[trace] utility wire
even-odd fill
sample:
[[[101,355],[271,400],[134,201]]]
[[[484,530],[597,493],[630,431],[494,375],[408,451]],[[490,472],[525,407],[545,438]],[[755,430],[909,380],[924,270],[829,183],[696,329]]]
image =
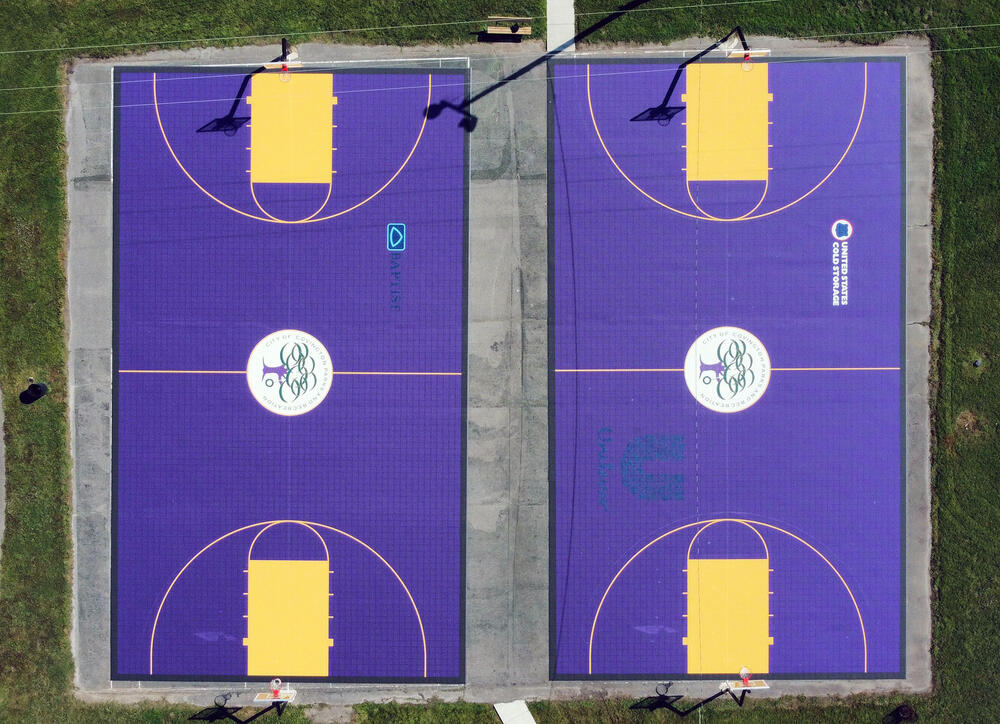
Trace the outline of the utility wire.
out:
[[[820,62],[833,59],[844,59],[843,54],[789,59],[774,58],[766,61],[768,65],[776,65],[792,63]],[[987,45],[956,48],[925,50],[927,54],[990,50],[1000,49],[1000,45]],[[591,73],[592,78],[607,75],[632,75],[642,73],[660,73],[675,72],[673,67],[644,70],[617,71],[605,73]],[[157,101],[160,106],[184,104],[232,102],[233,97],[177,101]],[[401,86],[373,89],[360,89],[352,91],[338,91],[339,96],[347,93],[380,92],[426,88],[425,84],[418,86]],[[0,116],[19,115],[41,113],[64,112],[65,108],[59,108],[0,112]],[[465,83],[438,83],[433,88],[438,89],[453,87],[461,88]],[[120,104],[114,108],[126,108],[150,106],[155,104],[150,103]],[[520,79],[516,82],[536,81],[540,82],[552,80],[552,75],[539,79]],[[584,73],[578,76],[568,75],[560,76],[560,80],[574,77],[584,77]],[[495,81],[491,81],[483,87],[490,85]],[[173,72],[177,69],[167,68]],[[151,82],[146,79],[140,82]],[[238,73],[242,76],[247,73]]]
[[[0,54],[41,52],[149,45],[195,43],[219,40],[247,39],[303,35],[345,33],[369,30],[421,27],[429,27],[437,25],[472,24],[485,22],[472,20],[447,23],[426,24],[421,26],[411,25],[386,26],[382,28],[363,28],[351,30],[333,30],[259,35],[237,36],[170,41],[157,41],[112,45],[70,46],[59,48],[14,50],[0,51]],[[975,24],[892,29],[869,31],[846,32],[816,35],[798,36],[786,38],[792,40],[807,40],[878,35],[888,35],[988,28],[1000,27],[1000,23]],[[720,5],[732,5],[752,3],[768,3],[779,2],[783,0],[743,0],[739,2],[726,2],[707,5],[690,5],[648,8],[637,8],[627,13],[694,8],[708,8]],[[27,90],[37,90],[68,87],[69,83],[45,85],[10,87],[0,87],[0,92]],[[225,75],[243,75],[244,73],[201,75],[205,78],[221,77]],[[95,85],[113,83],[113,81],[96,81],[79,85]],[[995,46],[983,46],[974,48],[963,48],[967,50],[988,49]],[[607,13],[589,13],[576,13],[577,17]],[[418,62],[431,59],[411,58],[407,62]],[[510,54],[504,58],[516,58],[518,54]],[[123,82],[147,82],[149,81],[120,81]]]
[[[769,66],[790,63],[819,62],[832,59],[843,59],[843,55],[831,55],[789,59],[770,59],[766,61]],[[958,48],[927,50],[927,54],[990,50],[1000,49],[1000,45],[987,45]],[[643,73],[661,73],[674,72],[674,67],[645,70],[634,70],[603,73],[592,73],[592,78],[604,75],[629,75]],[[178,101],[158,101],[159,106],[184,104],[232,102],[232,97]],[[352,91],[339,91],[338,95],[349,93],[372,92],[382,92],[420,88],[426,88],[425,84],[420,86],[402,86],[373,89],[360,89]],[[0,116],[23,115],[27,114],[64,112],[64,107],[47,109],[12,111],[0,111]],[[433,88],[438,89],[451,87],[458,88],[464,87],[464,83],[438,83]],[[155,104],[150,103],[120,104],[114,108],[127,108],[151,106]],[[554,77],[546,75],[546,77],[535,82],[549,81]],[[559,78],[564,79],[572,77],[585,77],[581,74],[578,76],[566,75]],[[519,79],[518,82],[533,81],[536,79]]]
[[[275,33],[173,40],[146,41],[126,43],[52,47],[48,48],[35,48],[0,50],[0,55],[89,50],[112,48],[126,48],[144,46],[156,46],[178,44],[197,44],[233,40],[245,40],[315,35],[343,34],[357,32],[420,28],[486,23],[486,20],[464,20],[447,22],[385,26],[376,26],[360,28],[305,31]]]
[[[897,34],[951,30],[1000,27],[1000,22],[987,24],[943,26],[933,27],[872,31],[793,37],[788,40],[806,40],[823,38],[883,34]],[[993,50],[1000,49],[1000,45],[982,45],[957,48],[941,48],[924,51],[929,54]],[[793,62],[799,63],[820,61],[844,56],[814,56],[806,58],[789,59],[773,58],[766,62],[771,65]],[[159,105],[230,102],[232,98],[214,98],[184,101],[161,101]],[[0,116],[20,115],[38,113],[61,112],[65,109],[61,108],[13,111],[0,111]],[[67,87],[67,83],[55,85],[0,88],[0,92],[20,90],[34,90]],[[662,72],[672,72],[672,69],[618,71],[610,73],[593,75],[615,75]],[[209,74],[197,74],[197,78],[215,78],[229,76],[246,76],[245,70],[231,73]],[[379,92],[411,89],[417,86],[400,86],[387,88],[358,90],[349,92]],[[438,59],[404,58],[400,61],[420,63],[434,61]],[[153,103],[120,104],[117,108],[142,107]],[[459,87],[464,84],[437,84],[435,88]],[[86,85],[111,84],[115,81],[97,81]],[[118,81],[122,83],[138,82],[147,83],[152,81],[145,79],[131,81]],[[542,79],[523,79],[530,81],[547,81],[552,79],[549,75]],[[751,0],[755,2],[777,2],[783,0]],[[191,79],[191,75],[182,79]],[[176,72],[175,68],[169,70]]]
[[[320,35],[344,34],[362,32],[480,24],[488,23],[488,18],[430,23],[364,27],[359,28],[301,31],[174,40],[146,41],[127,43],[105,44],[0,50],[0,55],[88,50],[181,44],[199,44],[222,41],[243,40]],[[624,13],[708,8],[726,6],[777,3],[785,0],[728,0],[723,2],[705,4],[701,3],[650,8],[640,8],[626,11]],[[616,11],[612,10],[605,12],[580,13],[576,16],[595,15],[607,15]],[[542,19],[544,16],[524,16],[531,20]]]
[[[802,39],[800,40],[846,37],[853,37],[883,34],[898,34],[932,32],[937,31],[967,29],[977,29],[995,27],[1000,27],[1000,23],[985,23],[983,24],[957,25],[885,30],[846,32],[819,35],[805,36],[799,36],[795,39]]]

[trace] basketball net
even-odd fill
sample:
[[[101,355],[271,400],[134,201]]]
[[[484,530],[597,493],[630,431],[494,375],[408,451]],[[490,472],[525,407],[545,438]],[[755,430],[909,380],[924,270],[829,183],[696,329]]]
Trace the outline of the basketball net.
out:
[[[752,65],[751,56],[750,52],[745,52],[743,57],[742,68],[744,71],[748,71],[752,70]]]
[[[281,82],[288,82],[290,75],[289,69],[287,63],[282,63],[282,66],[279,75]],[[746,64],[744,65],[745,69],[746,69]]]

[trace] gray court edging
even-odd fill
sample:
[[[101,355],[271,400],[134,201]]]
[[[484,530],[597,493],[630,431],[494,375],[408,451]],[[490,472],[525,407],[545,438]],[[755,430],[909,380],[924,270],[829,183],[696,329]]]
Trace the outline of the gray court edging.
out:
[[[546,270],[546,72],[542,65],[472,105],[480,123],[471,139],[470,164],[467,481],[466,683],[441,685],[345,684],[299,684],[300,702],[329,704],[326,721],[347,716],[351,704],[363,701],[422,701],[426,699],[493,701],[648,695],[653,682],[548,682],[548,551]],[[70,72],[66,127],[68,144],[70,375],[71,450],[74,462],[74,599],[72,640],[79,697],[88,700],[140,701],[155,698],[206,705],[227,683],[110,682],[110,450],[112,173],[111,120],[112,62],[78,62]],[[907,679],[827,681],[781,681],[770,694],[840,695],[877,691],[927,691],[930,687],[930,436],[928,400],[930,287],[930,187],[932,168],[932,91],[927,41],[901,38],[881,46],[808,45],[778,39],[750,38],[752,44],[786,55],[905,55],[907,59],[907,449]],[[517,45],[402,48],[303,45],[303,61],[387,60],[402,65],[420,58],[470,58],[473,94],[536,59],[545,51],[535,41]],[[272,48],[160,52],[117,61],[118,65],[258,63]],[[586,46],[587,54],[615,55],[702,49],[710,42],[695,39],[664,47]],[[676,688],[693,695],[713,690],[715,683],[685,682]],[[446,112],[434,122],[457,123],[458,117]],[[228,688],[243,689],[246,684],[235,680]]]
[[[99,687],[110,675],[110,629],[108,611],[110,584],[110,436],[112,221],[111,85],[99,67],[81,63],[71,75],[66,121],[68,146],[67,193],[69,212],[69,249],[67,266],[69,317],[69,402],[71,455],[73,459],[73,574],[74,588],[71,645],[76,661],[76,685],[84,689]]]

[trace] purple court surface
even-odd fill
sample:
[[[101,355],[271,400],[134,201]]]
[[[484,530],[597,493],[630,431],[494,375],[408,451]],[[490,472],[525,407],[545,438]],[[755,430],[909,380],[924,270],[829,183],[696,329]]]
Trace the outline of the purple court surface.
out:
[[[286,82],[248,68],[177,69],[160,67],[116,71],[115,165],[114,438],[112,678],[119,679],[259,679],[445,682],[463,681],[465,336],[467,228],[467,136],[452,123],[428,123],[423,115],[431,94],[460,95],[468,82],[465,70],[297,70]]]
[[[550,64],[549,272],[550,460],[550,672],[553,679],[691,677],[735,674],[741,661],[765,678],[894,678],[903,675],[903,297],[904,236],[903,155],[904,60],[896,58],[833,60],[771,58],[743,72],[739,62],[699,63],[683,71],[670,104],[685,107],[669,124],[629,119],[662,102],[678,61],[569,61]]]

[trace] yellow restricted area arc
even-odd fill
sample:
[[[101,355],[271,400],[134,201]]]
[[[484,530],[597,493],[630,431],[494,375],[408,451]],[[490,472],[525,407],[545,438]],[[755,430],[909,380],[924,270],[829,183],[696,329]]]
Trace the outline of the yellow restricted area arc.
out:
[[[250,183],[329,183],[333,172],[332,107],[338,103],[333,93],[333,75],[317,73],[287,73],[283,74],[262,74],[254,76],[247,103],[251,106]]]
[[[768,92],[768,65],[764,63],[754,65],[750,71],[743,70],[741,64],[723,63],[691,64],[686,71],[687,91],[681,98],[686,104],[686,171],[688,181],[767,181],[769,169],[769,105],[774,96]]]

